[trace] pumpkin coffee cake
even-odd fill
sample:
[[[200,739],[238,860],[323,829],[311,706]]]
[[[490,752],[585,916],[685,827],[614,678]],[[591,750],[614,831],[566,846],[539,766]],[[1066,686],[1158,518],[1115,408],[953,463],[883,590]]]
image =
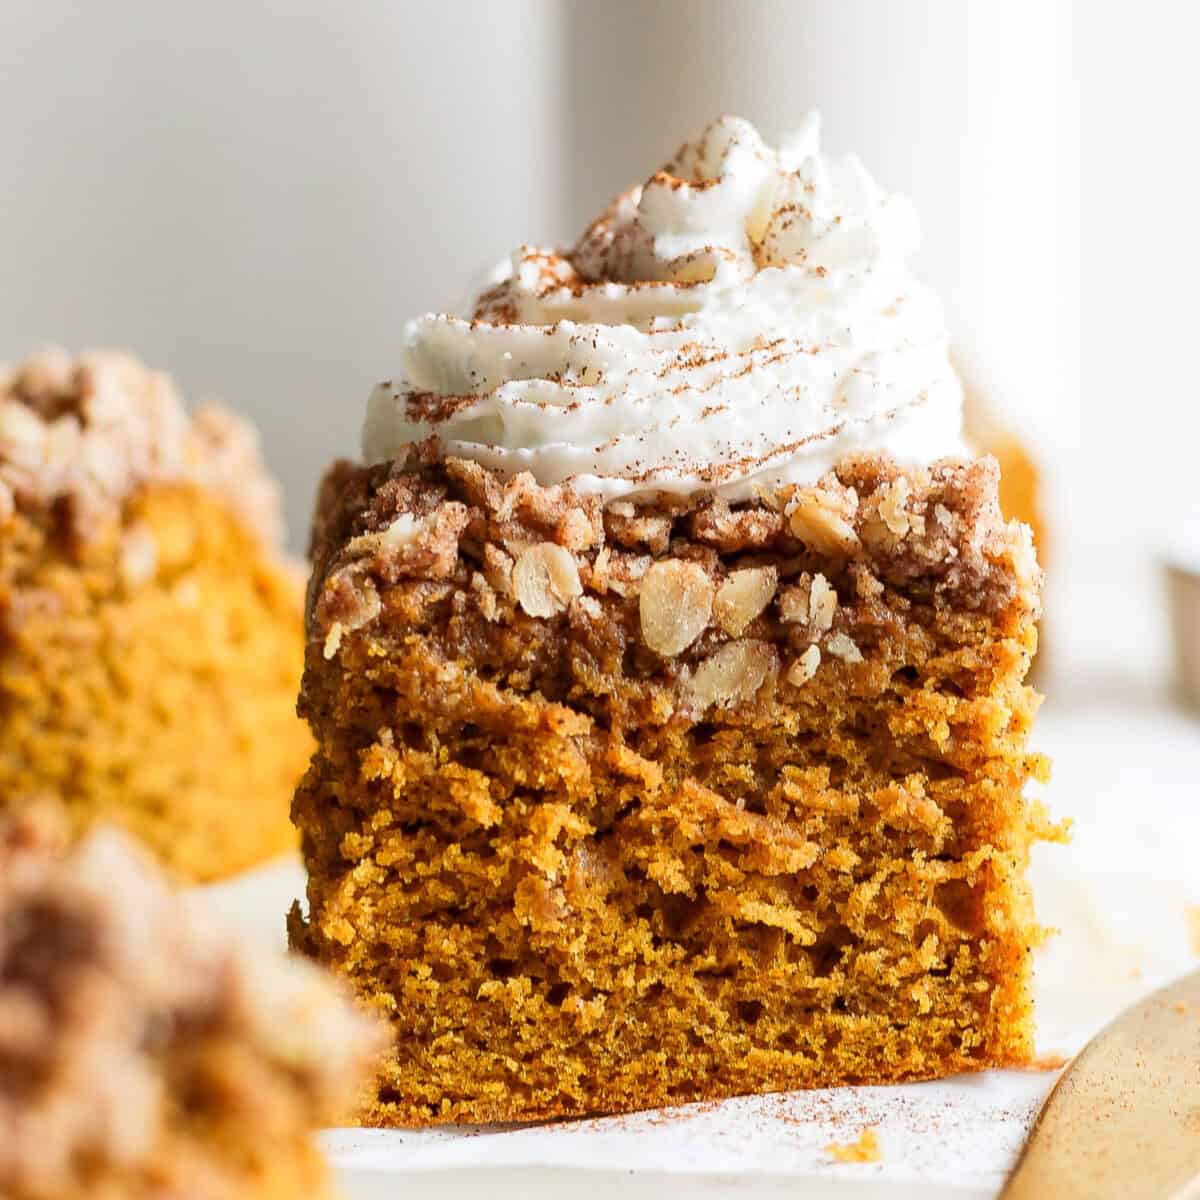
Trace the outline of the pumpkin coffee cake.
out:
[[[377,389],[368,408],[364,463],[333,466],[317,499],[302,706],[319,746],[293,805],[309,872],[308,913],[292,910],[292,943],[339,973],[393,1022],[397,1037],[365,1119],[376,1125],[507,1121],[615,1111],[793,1087],[918,1079],[1028,1060],[1031,1052],[1030,950],[1039,937],[1024,874],[1032,841],[1058,834],[1021,788],[1047,768],[1025,745],[1038,700],[1023,681],[1035,648],[1040,580],[1028,529],[1001,516],[996,462],[963,455],[960,398],[937,305],[906,267],[912,220],[855,162],[822,156],[813,119],[776,152],[742,121],[724,119],[611,208],[569,253],[524,249],[468,319],[428,316],[407,329],[404,376]]]
[[[292,846],[287,806],[312,744],[293,707],[302,661],[302,587],[280,552],[281,517],[277,489],[264,468],[252,427],[226,410],[210,405],[189,416],[170,379],[119,353],[91,353],[77,359],[49,352],[0,374],[0,813],[47,794],[61,801],[78,832],[101,820],[119,824],[151,846],[178,874],[198,880],[224,876]]]
[[[0,822],[0,1196],[10,1200],[319,1200],[331,1198],[325,1166],[313,1140],[314,1129],[351,1105],[383,1042],[382,1032],[309,964],[252,951],[202,919],[181,895],[172,894],[150,860],[124,834],[96,829],[66,852],[57,823],[39,806]]]

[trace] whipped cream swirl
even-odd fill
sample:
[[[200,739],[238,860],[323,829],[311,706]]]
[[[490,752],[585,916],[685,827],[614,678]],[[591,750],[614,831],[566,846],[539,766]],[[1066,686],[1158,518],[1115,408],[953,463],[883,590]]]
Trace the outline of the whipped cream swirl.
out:
[[[812,483],[849,452],[887,451],[903,461],[922,462],[961,453],[962,390],[949,361],[945,325],[938,301],[907,266],[919,236],[909,202],[882,192],[853,155],[834,161],[819,151],[819,119],[812,113],[777,150],[767,147],[751,125],[737,118],[721,118],[645,183],[621,195],[566,254],[522,246],[502,278],[480,297],[471,319],[431,314],[407,324],[402,341],[403,374],[371,394],[363,441],[368,462],[393,460],[407,444],[436,437],[440,454],[468,458],[508,474],[529,470],[543,486],[562,482],[609,498],[712,490],[735,502],[782,483]]]

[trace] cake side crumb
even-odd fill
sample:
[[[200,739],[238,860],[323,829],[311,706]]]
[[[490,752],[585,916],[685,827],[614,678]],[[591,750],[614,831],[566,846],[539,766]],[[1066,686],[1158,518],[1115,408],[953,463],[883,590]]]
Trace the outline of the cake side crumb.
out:
[[[291,944],[353,979],[363,996],[393,1017],[398,1040],[364,1120],[378,1126],[543,1119],[701,1101],[724,1095],[846,1083],[886,1083],[1027,1063],[1033,1056],[1029,958],[1039,936],[1024,874],[1032,841],[1061,835],[1020,788],[1047,768],[1025,745],[1038,698],[1023,682],[1035,641],[1038,573],[1022,528],[1001,518],[988,461],[905,470],[880,457],[840,464],[811,508],[840,514],[854,535],[805,543],[784,514],[796,492],[759,498],[745,508],[670,499],[648,513],[623,500],[605,510],[569,491],[455,461],[429,463],[417,447],[401,463],[333,468],[318,511],[302,709],[320,744],[293,806],[309,869],[309,916],[292,915]]]

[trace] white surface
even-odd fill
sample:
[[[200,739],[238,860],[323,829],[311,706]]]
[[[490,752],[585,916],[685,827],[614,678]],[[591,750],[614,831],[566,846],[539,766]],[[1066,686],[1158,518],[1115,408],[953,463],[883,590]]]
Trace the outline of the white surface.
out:
[[[402,1131],[339,1130],[326,1133],[324,1144],[353,1200],[396,1195],[454,1197],[485,1193],[490,1197],[609,1196],[615,1187],[632,1200],[668,1191],[697,1196],[798,1195],[840,1198],[925,1196],[979,1200],[995,1195],[1055,1072],[992,1072],[935,1083],[884,1088],[854,1088],[741,1099],[631,1116],[509,1129]],[[1068,707],[1044,711],[1034,741],[1055,759],[1055,774],[1046,797],[1056,815],[1075,817],[1073,845],[1039,847],[1032,867],[1040,918],[1063,931],[1039,956],[1039,1051],[1070,1054],[1126,1005],[1168,979],[1200,966],[1189,928],[1189,907],[1200,906],[1200,882],[1193,863],[1200,840],[1200,724],[1147,696],[1124,703],[1075,701]],[[298,866],[286,862],[222,887],[206,889],[203,896],[273,946],[281,942],[283,913],[302,882]],[[824,1148],[831,1142],[852,1142],[866,1125],[877,1128],[884,1156],[879,1164],[849,1165],[832,1163]]]

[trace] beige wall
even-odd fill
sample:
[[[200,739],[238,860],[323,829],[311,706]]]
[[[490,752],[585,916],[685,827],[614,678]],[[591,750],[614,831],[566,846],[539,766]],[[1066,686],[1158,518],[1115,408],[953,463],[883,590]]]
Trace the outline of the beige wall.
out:
[[[558,122],[550,96],[558,63],[558,19],[554,0],[471,0],[445,4],[315,0],[208,0],[201,2],[20,0],[0,12],[0,362],[47,343],[125,345],[176,374],[190,397],[218,393],[259,420],[270,461],[287,486],[293,540],[302,540],[315,479],[330,455],[355,451],[364,400],[371,383],[391,372],[402,319],[458,297],[468,274],[528,234],[557,231]]]

